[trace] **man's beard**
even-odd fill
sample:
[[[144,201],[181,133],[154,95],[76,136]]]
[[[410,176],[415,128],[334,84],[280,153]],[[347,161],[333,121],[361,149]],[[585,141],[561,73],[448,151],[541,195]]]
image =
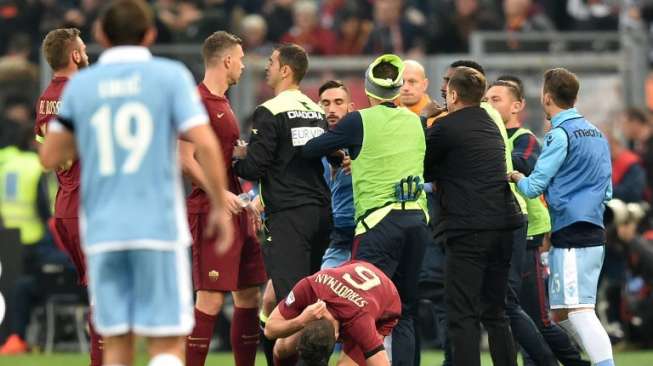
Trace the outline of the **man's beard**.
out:
[[[88,60],[83,59],[79,62],[76,62],[77,69],[80,70],[85,68],[89,66]]]

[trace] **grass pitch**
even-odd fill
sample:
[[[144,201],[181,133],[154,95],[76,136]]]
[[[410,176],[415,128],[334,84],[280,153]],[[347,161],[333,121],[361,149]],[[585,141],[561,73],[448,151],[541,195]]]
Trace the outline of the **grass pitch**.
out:
[[[88,354],[66,353],[59,353],[50,355],[38,354],[33,354],[22,356],[0,356],[0,366],[88,366]],[[621,352],[615,353],[615,363],[619,366],[649,366],[653,365],[653,351],[639,351]],[[234,363],[231,353],[211,353],[207,359],[206,366],[224,366],[233,365]],[[443,358],[442,352],[434,352],[428,351],[422,353],[422,360],[421,364],[424,366],[440,366]],[[147,366],[147,361],[145,353],[139,353],[135,366]],[[482,357],[482,362],[483,366],[489,366],[493,364],[488,353],[484,353]],[[265,357],[259,353],[257,357],[256,366],[266,366]]]

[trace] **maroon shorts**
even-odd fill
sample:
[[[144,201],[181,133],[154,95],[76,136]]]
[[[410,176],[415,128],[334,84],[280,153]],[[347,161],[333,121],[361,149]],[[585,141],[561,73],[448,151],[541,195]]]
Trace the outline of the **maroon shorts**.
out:
[[[255,236],[248,232],[247,214],[243,213],[233,218],[234,228],[234,242],[228,252],[218,256],[215,249],[215,239],[206,239],[204,231],[208,214],[189,214],[189,224],[193,242],[192,248],[193,272],[193,281],[195,290],[228,291],[235,291],[258,285],[264,284],[267,280],[260,244]]]
[[[67,254],[73,263],[78,273],[78,280],[81,285],[87,286],[86,265],[85,257],[81,247],[79,233],[78,218],[54,218],[49,221],[49,227],[55,242],[58,247]]]

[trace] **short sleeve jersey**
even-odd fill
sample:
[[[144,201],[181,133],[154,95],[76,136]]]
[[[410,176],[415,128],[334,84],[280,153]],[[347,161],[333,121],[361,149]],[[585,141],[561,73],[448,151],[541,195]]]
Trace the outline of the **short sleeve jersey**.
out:
[[[390,279],[380,270],[371,264],[363,261],[350,261],[339,267],[320,271],[299,281],[287,297],[279,303],[278,309],[284,318],[289,319],[296,317],[308,306],[320,299],[325,302],[329,311],[340,323],[340,337],[344,343],[352,342],[365,353],[375,350],[383,345],[383,336],[389,335],[392,329],[397,323],[401,313],[401,304],[398,292]]]
[[[64,219],[77,218],[79,209],[79,199],[80,165],[76,159],[67,163],[64,167],[60,167],[56,172],[59,187],[55,203],[54,217]],[[36,105],[36,117],[35,132],[37,140],[40,142],[47,132],[47,123],[57,115],[59,110],[61,94],[69,79],[66,77],[54,77],[39,98]]]
[[[76,74],[65,88],[57,121],[74,133],[81,166],[81,188],[80,233],[84,250],[89,254],[106,251],[137,249],[171,250],[183,245],[190,245],[191,239],[189,233],[177,155],[177,134],[209,121],[196,89],[190,71],[179,62],[153,57],[147,49],[142,47],[127,46],[111,48],[102,54],[98,63]]]
[[[198,86],[198,90],[209,117],[211,127],[220,143],[226,170],[228,184],[228,188],[232,193],[239,194],[242,192],[238,179],[233,170],[231,163],[235,144],[240,136],[240,132],[236,116],[230,106],[229,100],[225,97],[217,96],[211,93],[209,89],[202,83]],[[210,202],[206,192],[193,184],[193,189],[187,199],[187,206],[189,214],[207,214],[210,210]]]

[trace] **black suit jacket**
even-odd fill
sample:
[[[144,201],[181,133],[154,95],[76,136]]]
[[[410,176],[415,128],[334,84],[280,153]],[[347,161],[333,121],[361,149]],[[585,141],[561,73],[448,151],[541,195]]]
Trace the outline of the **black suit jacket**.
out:
[[[441,210],[441,223],[440,228],[446,232],[461,230],[500,230],[517,228],[523,224],[523,214],[509,186],[506,175],[505,146],[498,127],[485,110],[478,106],[474,106],[461,109],[442,118],[427,131],[424,176],[426,181],[436,182]]]

